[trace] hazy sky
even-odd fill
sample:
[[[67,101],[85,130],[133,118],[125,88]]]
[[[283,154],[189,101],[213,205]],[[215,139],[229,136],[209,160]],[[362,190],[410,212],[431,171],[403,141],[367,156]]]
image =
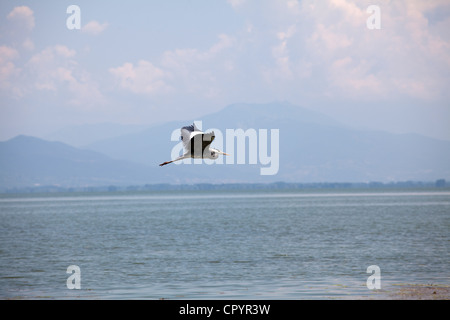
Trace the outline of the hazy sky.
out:
[[[286,0],[263,1],[259,0],[87,1],[15,1],[1,0],[0,6],[0,141],[18,134],[44,135],[68,125],[105,122],[147,124],[171,120],[192,119],[218,110],[233,102],[259,103],[285,101],[319,111],[351,125],[400,132],[414,132],[450,140],[450,4],[448,0],[415,1],[405,0],[352,1],[348,0]],[[365,11],[372,4],[380,7],[381,29],[370,30],[365,23],[372,13]],[[80,7],[80,29],[67,29],[66,20],[72,15],[66,10],[72,3]]]

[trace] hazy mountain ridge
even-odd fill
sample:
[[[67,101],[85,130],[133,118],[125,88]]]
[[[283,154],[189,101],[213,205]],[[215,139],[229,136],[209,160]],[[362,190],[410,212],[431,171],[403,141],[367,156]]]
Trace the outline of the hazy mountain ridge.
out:
[[[265,104],[235,104],[201,118],[187,121],[175,121],[150,127],[144,130],[98,141],[81,149],[59,142],[51,142],[31,137],[20,136],[0,143],[0,187],[46,184],[72,186],[89,185],[117,185],[167,183],[171,184],[188,183],[267,183],[279,181],[306,183],[311,182],[422,181],[433,181],[437,179],[450,177],[450,142],[430,138],[415,134],[398,134],[349,128],[320,113],[286,103]],[[195,120],[202,121],[202,130],[214,129],[222,131],[225,136],[226,129],[279,129],[279,172],[275,175],[262,176],[260,172],[261,164],[213,164],[170,165],[160,168],[157,164],[170,159],[172,148],[180,141],[171,141],[172,131],[178,137],[180,127],[191,124]],[[222,144],[216,138],[213,147]],[[236,153],[228,151],[236,159]]]
[[[145,183],[150,177],[147,172],[146,167],[138,164],[132,164],[125,161],[111,159],[107,156],[90,150],[79,149],[60,142],[52,142],[32,137],[21,135],[0,144],[0,187],[44,185],[59,185],[66,186],[122,184],[138,182]]]
[[[60,141],[75,147],[83,147],[92,143],[103,140],[128,134],[139,132],[150,126],[143,125],[125,125],[110,123],[101,123],[97,124],[91,124],[75,125],[63,128],[41,138],[51,141]]]
[[[159,161],[163,161],[169,156],[172,148],[177,142],[171,141],[171,134],[175,129],[179,135],[179,131],[182,126],[190,125],[195,121],[202,121],[202,130],[219,129],[224,135],[227,129],[236,129],[240,128],[244,130],[251,128],[257,129],[279,129],[283,131],[293,125],[292,120],[297,121],[296,128],[302,124],[320,124],[328,126],[338,127],[342,125],[329,117],[317,112],[283,102],[281,103],[255,104],[232,104],[217,112],[206,115],[198,119],[192,119],[184,121],[174,121],[150,127],[140,132],[102,140],[85,146],[85,148],[98,151],[117,159],[125,159],[151,165]]]
[[[349,128],[320,113],[286,103],[272,103],[268,104],[237,104],[231,105],[218,112],[191,121],[173,122],[153,127],[141,132],[98,142],[87,147],[118,159],[124,159],[150,165],[154,165],[168,159],[172,149],[178,142],[169,140],[173,131],[196,120],[202,120],[203,130],[214,128],[221,130],[224,135],[227,129],[280,129],[280,169],[276,177],[260,177],[257,169],[252,172],[240,172],[243,165],[235,165],[233,170],[225,175],[223,168],[207,169],[214,172],[216,178],[220,179],[236,177],[241,180],[254,181],[280,180],[285,181],[358,181],[432,180],[450,175],[450,142],[438,140],[414,134],[393,134],[385,132],[364,130]],[[195,168],[197,176],[191,175],[190,179],[199,178],[204,172]],[[187,177],[189,169],[178,173],[180,178]],[[252,171],[247,164],[244,169]],[[169,170],[178,171],[179,167]],[[223,165],[215,167],[229,167]]]

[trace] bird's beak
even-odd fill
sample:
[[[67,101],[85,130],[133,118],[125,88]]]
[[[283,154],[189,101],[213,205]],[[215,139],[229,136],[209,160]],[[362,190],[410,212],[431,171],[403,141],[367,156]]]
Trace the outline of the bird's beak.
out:
[[[230,155],[224,152],[219,152],[224,155],[230,156]]]

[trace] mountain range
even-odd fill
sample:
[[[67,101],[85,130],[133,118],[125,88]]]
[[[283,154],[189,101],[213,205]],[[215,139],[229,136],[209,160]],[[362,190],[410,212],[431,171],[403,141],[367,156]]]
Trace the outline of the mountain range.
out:
[[[114,130],[114,125],[95,125],[75,127],[53,134],[44,140],[35,137],[21,136],[0,143],[0,188],[6,188],[39,185],[82,186],[119,185],[165,183],[173,184],[186,183],[206,183],[273,182],[277,181],[296,182],[333,182],[398,181],[417,180],[428,181],[450,177],[450,141],[439,140],[415,134],[396,134],[379,131],[358,129],[346,126],[323,114],[284,102],[275,102],[266,104],[232,104],[221,110],[198,119],[190,119],[143,127],[120,126],[124,130]],[[192,124],[195,120],[205,130],[213,129],[216,133],[216,140],[211,144],[230,154],[234,163],[230,164],[228,159],[222,164],[184,164],[159,167],[159,163],[170,160],[172,149],[180,142],[171,140],[173,134],[176,139],[181,127]],[[249,165],[250,139],[246,139],[246,164],[237,164],[237,140],[233,150],[223,149],[227,147],[227,129],[259,132],[266,128],[271,139],[270,130],[279,130],[279,166],[275,175],[261,175],[261,167],[269,167],[259,162]],[[270,138],[268,144],[268,155],[275,156],[271,151]],[[223,134],[222,140],[218,132]]]

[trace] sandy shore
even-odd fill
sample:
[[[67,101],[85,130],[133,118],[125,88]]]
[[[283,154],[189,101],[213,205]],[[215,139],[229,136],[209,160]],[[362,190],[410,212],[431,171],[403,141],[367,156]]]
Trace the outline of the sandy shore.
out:
[[[411,284],[399,284],[397,285],[393,285],[390,290],[380,292],[379,295],[373,296],[370,298],[375,299],[403,300],[450,300],[450,285],[433,285]]]

